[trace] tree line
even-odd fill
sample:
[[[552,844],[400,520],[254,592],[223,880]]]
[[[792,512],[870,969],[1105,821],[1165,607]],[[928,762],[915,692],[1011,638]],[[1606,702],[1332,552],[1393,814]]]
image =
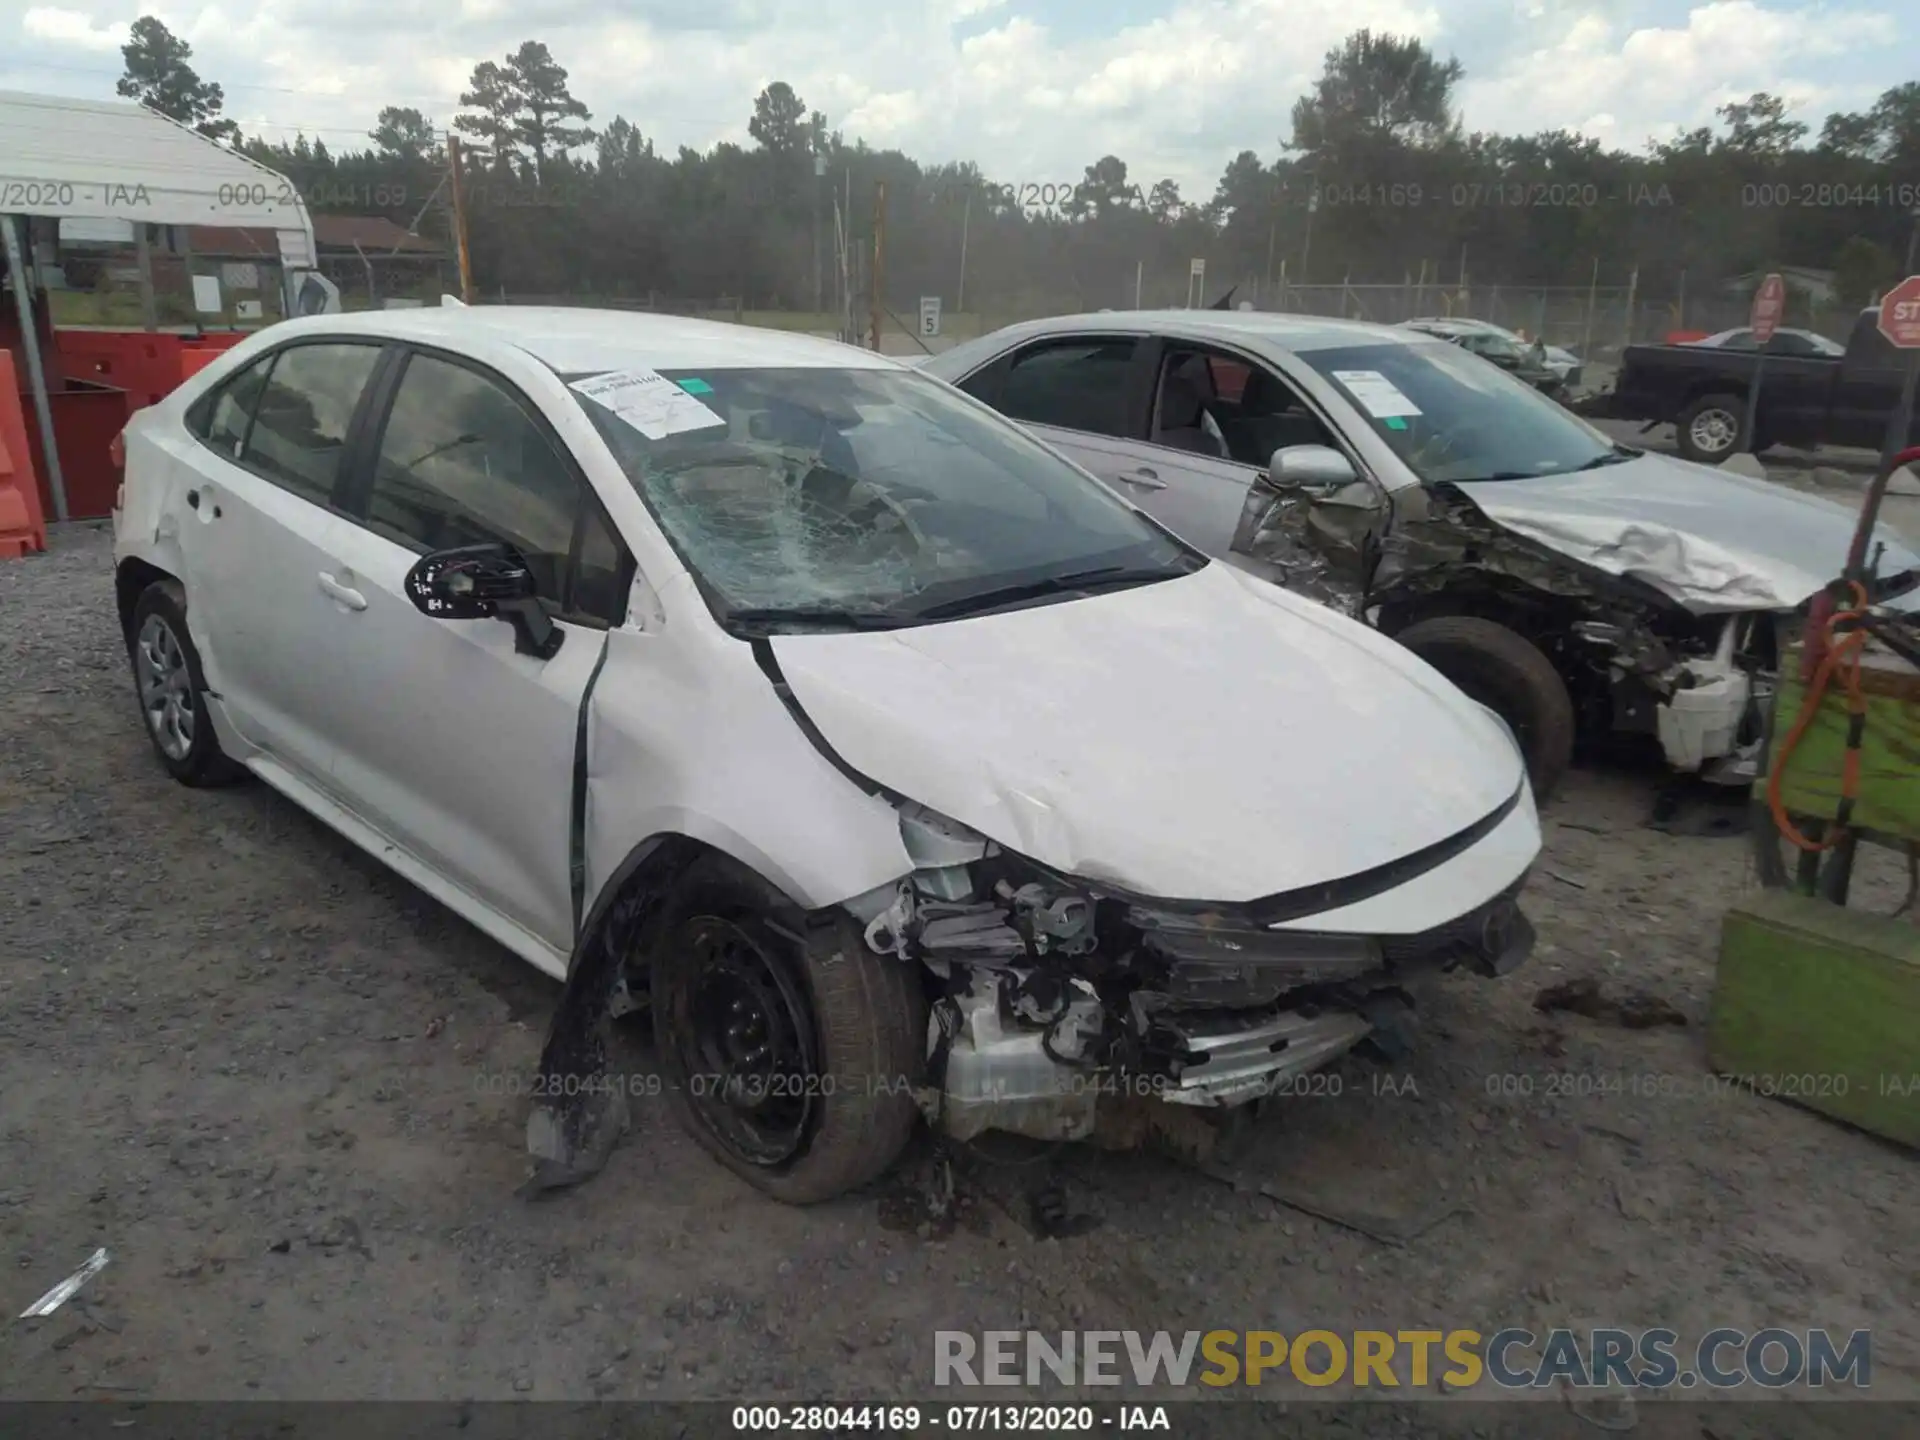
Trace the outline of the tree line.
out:
[[[1162,286],[1203,257],[1210,286],[1404,282],[1584,287],[1600,262],[1613,285],[1635,270],[1643,294],[1666,294],[1781,265],[1833,270],[1842,301],[1863,304],[1912,266],[1920,212],[1920,81],[1892,86],[1863,112],[1830,114],[1815,128],[1768,92],[1718,107],[1717,122],[1632,153],[1562,129],[1517,137],[1464,130],[1455,101],[1464,68],[1414,39],[1360,30],[1326,54],[1322,75],[1293,106],[1289,135],[1230,160],[1210,196],[1185,196],[1172,178],[1134,176],[1121,156],[1101,155],[1076,175],[991,179],[972,161],[923,162],[836,131],[785,82],[770,83],[753,101],[747,143],[661,153],[635,122],[617,114],[599,125],[545,45],[534,40],[475,68],[449,131],[414,107],[382,107],[364,147],[336,151],[303,135],[288,143],[240,136],[219,89],[194,73],[189,47],[147,16],[133,26],[120,90],[286,174],[315,210],[381,215],[447,238],[447,135],[461,137],[474,276],[482,293],[737,298],[747,308],[811,309],[834,303],[837,238],[858,256],[869,254],[877,183],[885,183],[885,296],[892,305],[937,293],[951,306],[1125,306],[1145,274]]]

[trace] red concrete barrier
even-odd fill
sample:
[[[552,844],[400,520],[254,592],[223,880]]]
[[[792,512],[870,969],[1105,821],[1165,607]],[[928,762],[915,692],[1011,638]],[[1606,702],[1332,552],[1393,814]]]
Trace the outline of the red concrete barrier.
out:
[[[219,359],[226,347],[214,348],[183,348],[180,354],[180,379],[183,383],[215,360]]]
[[[46,551],[47,537],[38,479],[33,468],[24,408],[10,352],[0,348],[0,559],[20,558],[29,553]]]
[[[130,410],[155,404],[209,359],[248,338],[248,332],[217,332],[196,336],[164,332],[64,330],[54,332],[61,369],[67,377],[107,384],[128,392]],[[188,355],[198,357],[194,369],[183,368]]]

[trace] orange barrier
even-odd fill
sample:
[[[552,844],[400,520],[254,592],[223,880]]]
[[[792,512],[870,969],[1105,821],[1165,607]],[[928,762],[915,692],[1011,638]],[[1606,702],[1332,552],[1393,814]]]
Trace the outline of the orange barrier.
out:
[[[249,332],[212,332],[197,336],[160,332],[57,329],[55,343],[65,376],[106,384],[129,392],[129,410],[156,404],[207,360],[249,337]]]
[[[0,559],[22,558],[25,554],[47,550],[47,538],[39,484],[32,462],[25,413],[10,351],[0,347]]]

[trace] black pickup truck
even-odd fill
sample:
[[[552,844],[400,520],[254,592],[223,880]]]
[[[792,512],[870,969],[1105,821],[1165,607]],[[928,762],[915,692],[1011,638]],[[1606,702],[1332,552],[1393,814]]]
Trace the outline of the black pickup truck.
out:
[[[1878,331],[1875,309],[1864,309],[1857,317],[1842,357],[1766,354],[1755,424],[1757,443],[1750,446],[1745,432],[1749,395],[1761,356],[1757,351],[1680,344],[1628,346],[1624,351],[1615,385],[1577,408],[1590,417],[1674,424],[1678,451],[1688,459],[1713,465],[1750,449],[1756,453],[1774,445],[1812,446],[1822,444],[1879,448],[1900,395],[1904,356]],[[1912,438],[1920,436],[1919,415]]]

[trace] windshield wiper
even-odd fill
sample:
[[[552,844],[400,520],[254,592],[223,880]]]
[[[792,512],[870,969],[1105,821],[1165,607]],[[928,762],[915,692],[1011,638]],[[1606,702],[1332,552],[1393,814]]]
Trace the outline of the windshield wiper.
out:
[[[1584,472],[1637,459],[1646,452],[1617,444],[1612,450],[1566,470],[1500,471],[1465,478],[1454,483],[1480,483],[1552,478],[1562,475]]]
[[[850,630],[882,630],[896,628],[910,621],[910,617],[887,611],[859,611],[827,606],[768,606],[731,609],[725,612],[726,624],[755,628],[789,624],[838,628]]]
[[[1622,445],[1615,445],[1612,450],[1604,453],[1566,473],[1573,473],[1601,468],[1611,465],[1624,463],[1640,457],[1646,452]]]
[[[915,609],[911,614],[915,620],[951,618],[1046,596],[1152,583],[1192,573],[1193,569],[1174,566],[1136,567],[1115,565],[1049,576],[963,595]]]

